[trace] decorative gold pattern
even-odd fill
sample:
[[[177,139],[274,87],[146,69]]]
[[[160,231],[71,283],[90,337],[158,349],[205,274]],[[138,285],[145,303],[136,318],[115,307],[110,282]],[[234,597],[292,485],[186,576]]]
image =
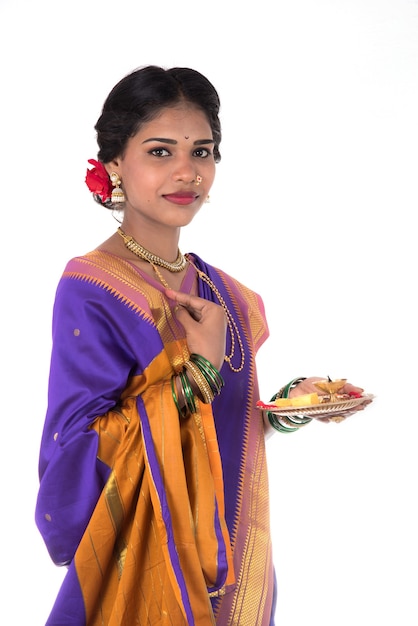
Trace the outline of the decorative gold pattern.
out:
[[[163,267],[171,272],[175,273],[180,272],[186,268],[187,261],[184,255],[178,249],[178,254],[176,260],[173,262],[169,262],[152,253],[139,244],[133,237],[129,236],[119,227],[117,230],[118,234],[123,238],[126,247],[137,256],[150,263]]]

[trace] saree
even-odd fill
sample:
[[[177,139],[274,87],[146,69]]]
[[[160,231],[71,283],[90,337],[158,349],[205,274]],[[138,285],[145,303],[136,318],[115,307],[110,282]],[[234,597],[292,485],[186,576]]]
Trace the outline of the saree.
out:
[[[69,626],[131,626],[135,625],[208,626],[273,626],[275,588],[269,520],[269,495],[263,418],[255,407],[259,392],[254,355],[269,334],[261,297],[236,280],[192,254],[193,265],[208,275],[233,315],[245,357],[243,368],[222,365],[223,389],[210,406],[196,399],[196,412],[187,419],[180,418],[174,401],[171,379],[190,357],[183,328],[173,313],[175,303],[167,300],[162,286],[131,263],[103,251],[96,250],[68,262],[57,288],[52,319],[52,346],[47,409],[39,454],[39,489],[34,518],[53,562],[68,569],[46,624]],[[198,278],[197,289],[199,296],[219,303],[217,297],[205,282]],[[182,290],[192,292],[197,270],[190,264],[183,281]],[[230,353],[234,337],[228,333],[226,353]]]

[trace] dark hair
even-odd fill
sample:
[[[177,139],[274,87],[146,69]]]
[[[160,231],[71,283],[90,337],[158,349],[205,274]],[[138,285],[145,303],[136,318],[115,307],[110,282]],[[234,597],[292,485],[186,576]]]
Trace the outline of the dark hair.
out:
[[[219,118],[220,100],[217,92],[208,79],[196,70],[178,67],[167,69],[156,66],[145,66],[130,73],[117,83],[110,92],[103,106],[102,112],[95,126],[99,148],[97,160],[106,163],[123,154],[128,140],[140,130],[141,125],[154,119],[163,108],[175,106],[182,102],[189,103],[201,110],[206,115],[213,134],[215,163],[222,159],[218,148],[221,141],[221,127]]]

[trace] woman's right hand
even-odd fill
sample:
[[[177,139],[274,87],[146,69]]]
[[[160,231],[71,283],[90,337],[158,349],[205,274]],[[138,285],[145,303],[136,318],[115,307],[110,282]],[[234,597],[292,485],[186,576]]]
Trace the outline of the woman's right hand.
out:
[[[184,328],[190,353],[199,354],[208,360],[216,369],[220,370],[224,361],[226,344],[227,319],[223,308],[217,304],[199,297],[170,289],[165,289],[167,297],[175,301],[178,305],[175,310],[175,315]]]

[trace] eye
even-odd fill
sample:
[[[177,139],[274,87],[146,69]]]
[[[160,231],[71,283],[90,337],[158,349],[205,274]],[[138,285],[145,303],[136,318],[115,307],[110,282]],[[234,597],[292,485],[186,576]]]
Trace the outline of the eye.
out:
[[[206,158],[210,156],[211,155],[211,151],[206,148],[197,148],[193,153],[194,156],[201,158]]]
[[[157,148],[154,148],[148,153],[157,157],[165,157],[170,155],[170,153],[166,148],[162,148],[161,147]]]

